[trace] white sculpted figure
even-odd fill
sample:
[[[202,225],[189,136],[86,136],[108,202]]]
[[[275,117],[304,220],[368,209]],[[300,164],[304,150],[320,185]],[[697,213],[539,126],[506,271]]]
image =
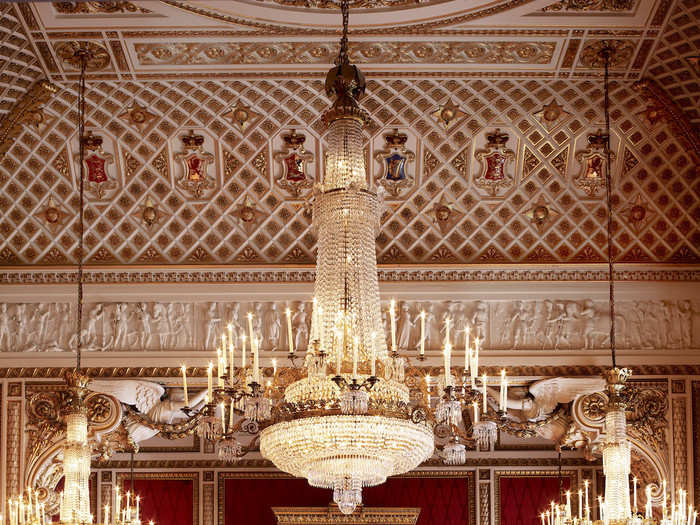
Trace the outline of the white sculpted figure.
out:
[[[281,330],[281,321],[280,316],[277,310],[277,304],[273,301],[267,310],[263,314],[263,321],[262,325],[265,331],[263,335],[263,340],[267,348],[272,349],[277,349],[281,348],[280,334]]]
[[[115,312],[112,320],[113,326],[113,333],[114,335],[112,343],[112,348],[115,350],[120,350],[128,348],[128,328],[130,315],[127,312],[127,303],[116,303]]]
[[[97,328],[97,323],[102,320],[104,311],[102,303],[96,303],[91,310],[87,318],[87,323],[85,344],[90,347],[99,347],[98,343]]]
[[[8,311],[8,307],[7,303],[0,303],[0,349],[5,349],[12,352],[12,331],[10,325],[12,318]]]
[[[160,350],[165,350],[168,345],[168,340],[172,332],[172,328],[166,307],[163,303],[155,303],[153,308],[154,310],[152,321],[156,328],[156,333],[158,337],[159,347]]]
[[[205,344],[205,349],[215,350],[218,343],[217,337],[220,332],[220,327],[221,319],[218,312],[218,305],[215,301],[209,304],[207,316],[207,332]]]
[[[184,396],[181,389],[171,390],[166,397],[166,389],[158,383],[150,381],[129,379],[125,380],[114,379],[116,380],[92,380],[89,386],[90,390],[111,395],[125,405],[133,406],[138,412],[147,416],[152,422],[170,424],[185,420],[186,416],[181,410],[184,406]],[[158,431],[137,422],[129,422],[126,428],[135,444],[144,441],[156,435]],[[203,401],[206,394],[206,388],[190,398],[190,404],[194,409]]]
[[[412,315],[410,311],[410,303],[403,301],[401,308],[401,314],[399,318],[397,330],[398,336],[397,344],[399,349],[404,350],[411,348],[412,337],[413,329],[415,325],[415,321],[412,319]]]
[[[296,330],[295,337],[295,347],[298,351],[307,348],[309,334],[308,317],[306,310],[305,302],[300,302],[297,310],[292,319],[293,326]]]

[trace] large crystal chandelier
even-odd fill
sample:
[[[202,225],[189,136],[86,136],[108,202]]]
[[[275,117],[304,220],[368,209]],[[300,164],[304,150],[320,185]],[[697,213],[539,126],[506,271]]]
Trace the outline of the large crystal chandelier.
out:
[[[328,126],[328,149],[323,180],[314,190],[313,222],[318,234],[318,252],[314,307],[311,329],[313,343],[307,357],[307,375],[286,388],[277,421],[260,433],[260,452],[282,471],[307,479],[312,486],[332,489],[334,499],[343,513],[351,513],[361,501],[361,488],[383,483],[387,477],[412,470],[432,455],[434,448],[433,430],[425,418],[411,417],[408,389],[404,383],[403,361],[398,357],[395,344],[389,357],[381,320],[375,247],[379,216],[379,198],[367,188],[362,130],[368,115],[356,103],[365,91],[365,79],[357,67],[350,64],[348,56],[348,1],[341,3],[343,18],[343,34],[336,66],[326,76],[326,93],[336,100],[324,116]],[[377,374],[377,361],[383,367],[383,374]]]

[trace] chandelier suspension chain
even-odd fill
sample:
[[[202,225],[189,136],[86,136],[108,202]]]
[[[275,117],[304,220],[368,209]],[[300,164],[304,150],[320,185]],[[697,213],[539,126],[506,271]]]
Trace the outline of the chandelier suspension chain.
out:
[[[336,60],[336,65],[340,66],[349,64],[348,45],[349,8],[349,0],[341,0],[340,4],[342,16],[342,35],[340,43],[339,55]]]
[[[612,364],[613,369],[617,367],[616,358],[616,342],[615,338],[616,330],[614,293],[614,272],[613,249],[612,206],[611,150],[610,141],[610,108],[609,85],[609,69],[611,56],[613,51],[607,42],[605,46],[601,51],[604,62],[604,109],[606,133],[605,138],[606,168],[606,198],[608,215],[607,220],[607,246],[608,268],[609,296],[610,328],[610,341]]]
[[[78,53],[80,60],[80,71],[78,105],[79,113],[79,174],[80,178],[79,183],[79,187],[78,254],[77,281],[78,291],[77,320],[77,329],[76,370],[81,369],[82,333],[83,301],[83,261],[84,239],[84,166],[85,147],[84,143],[85,125],[85,95],[86,85],[85,76],[89,51],[86,49],[80,49]]]

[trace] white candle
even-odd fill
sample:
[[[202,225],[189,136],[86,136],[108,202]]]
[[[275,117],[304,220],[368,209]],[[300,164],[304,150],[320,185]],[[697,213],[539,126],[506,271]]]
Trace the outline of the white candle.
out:
[[[251,342],[251,350],[252,350],[254,334],[253,333],[253,326],[252,322],[253,316],[252,312],[248,312],[247,315],[248,324],[249,336],[248,336]]]
[[[662,514],[664,519],[666,519],[667,513],[667,484],[665,479],[663,479],[662,484],[663,497],[662,498]]]
[[[466,325],[465,332],[465,338],[464,361],[464,372],[465,376],[470,367],[471,354],[470,345],[470,327]]]
[[[420,356],[424,356],[425,354],[425,319],[426,315],[424,310],[422,310],[420,315],[421,317],[421,321],[420,328],[421,326],[420,345]]]
[[[275,377],[277,372],[277,363],[275,358],[272,359],[273,371],[273,377]]]
[[[599,512],[599,520],[603,521],[604,519],[604,514],[603,501],[602,496],[598,496]]]
[[[445,335],[445,345],[449,344],[450,342],[450,332],[451,318],[447,317],[445,320],[445,328],[446,326]]]
[[[541,525],[546,525],[545,520],[545,515],[543,512],[541,515]]]
[[[259,339],[256,337],[251,341],[253,354],[253,372],[254,382],[260,384],[259,355]]]
[[[475,424],[479,423],[479,415],[478,402],[474,400],[473,405],[473,424]]]
[[[505,391],[505,373],[506,373],[505,369],[502,369],[501,373],[500,390],[499,411],[503,412],[504,410],[505,412],[505,399],[504,395]]]
[[[570,491],[566,491],[566,517],[567,519],[571,519],[571,495]]]
[[[119,517],[121,510],[121,505],[120,490],[118,486],[117,486],[115,490],[115,519],[119,519]]]
[[[482,377],[482,411],[485,415],[487,412],[487,377],[485,373]]]
[[[213,365],[210,361],[208,367],[207,371],[208,389],[208,397],[210,401],[213,401],[213,392],[212,377]]]
[[[395,301],[393,298],[390,303],[390,316],[391,334],[392,352],[397,352],[396,339],[396,328],[395,305]]]
[[[588,508],[589,508],[589,490],[588,492],[589,486],[589,480],[586,479],[585,481],[584,479],[585,496],[585,507]]]
[[[504,409],[503,407],[504,412],[507,411],[507,407],[508,393],[509,382],[507,377],[505,377],[504,380]]]
[[[651,485],[647,485],[645,490],[646,494],[645,520],[646,519],[650,519],[652,516],[652,508]]]
[[[184,402],[186,407],[189,407],[189,401],[188,390],[186,374],[186,366],[183,364],[181,367],[182,376],[183,380]]]
[[[226,350],[228,346],[227,342],[227,338],[225,334],[222,334],[221,338],[222,342],[221,349],[221,357],[223,360],[223,367],[225,371],[227,355],[226,354]]]
[[[638,481],[637,476],[633,477],[633,511],[636,516],[637,513],[637,485]]]
[[[242,339],[241,360],[241,367],[242,371],[245,371],[246,367],[246,345],[247,337],[248,336],[244,335],[240,338]],[[245,374],[243,374],[243,377],[245,377]]]
[[[583,509],[582,496],[583,494],[581,489],[579,489],[578,492],[578,517],[579,521],[581,521],[583,517]]]
[[[376,332],[372,332],[371,335],[371,376],[374,377],[376,376]]]
[[[291,310],[288,308],[286,309],[287,325],[288,347],[290,356],[294,354],[294,347],[293,334],[291,314]]]
[[[217,384],[219,388],[223,387],[222,366],[223,364],[221,354],[221,349],[217,349]]]
[[[232,337],[231,339],[230,337],[229,346],[230,344],[229,350],[230,354],[229,363],[229,377],[231,384],[233,384],[234,378],[234,371],[235,367],[234,362],[234,350],[235,350]]]
[[[450,343],[446,343],[444,349],[444,368],[445,386],[452,386],[451,369],[451,348],[449,344]]]
[[[137,523],[139,521],[140,507],[140,496],[136,496],[136,519]]]

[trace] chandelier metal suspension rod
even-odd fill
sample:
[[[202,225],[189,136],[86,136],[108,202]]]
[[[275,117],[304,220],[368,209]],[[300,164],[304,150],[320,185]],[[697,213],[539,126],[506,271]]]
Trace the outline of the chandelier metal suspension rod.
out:
[[[610,341],[612,365],[613,369],[617,367],[616,358],[616,342],[615,338],[616,330],[614,288],[613,232],[612,203],[611,153],[610,132],[610,108],[609,85],[609,69],[611,56],[613,51],[607,41],[601,52],[604,63],[604,97],[605,135],[606,173],[605,180],[606,184],[607,222],[607,247],[608,269],[609,297],[610,332]]]
[[[340,66],[349,64],[348,45],[349,8],[349,0],[341,0],[340,5],[342,17],[342,36],[340,42],[339,54],[336,60],[336,65]]]
[[[79,196],[78,245],[77,285],[78,291],[77,320],[76,370],[80,370],[81,366],[82,336],[83,292],[83,261],[84,239],[84,166],[85,147],[84,143],[85,125],[85,112],[86,70],[89,51],[85,48],[78,51],[80,59],[80,70],[78,102],[79,116],[79,127],[78,131],[79,139]]]

